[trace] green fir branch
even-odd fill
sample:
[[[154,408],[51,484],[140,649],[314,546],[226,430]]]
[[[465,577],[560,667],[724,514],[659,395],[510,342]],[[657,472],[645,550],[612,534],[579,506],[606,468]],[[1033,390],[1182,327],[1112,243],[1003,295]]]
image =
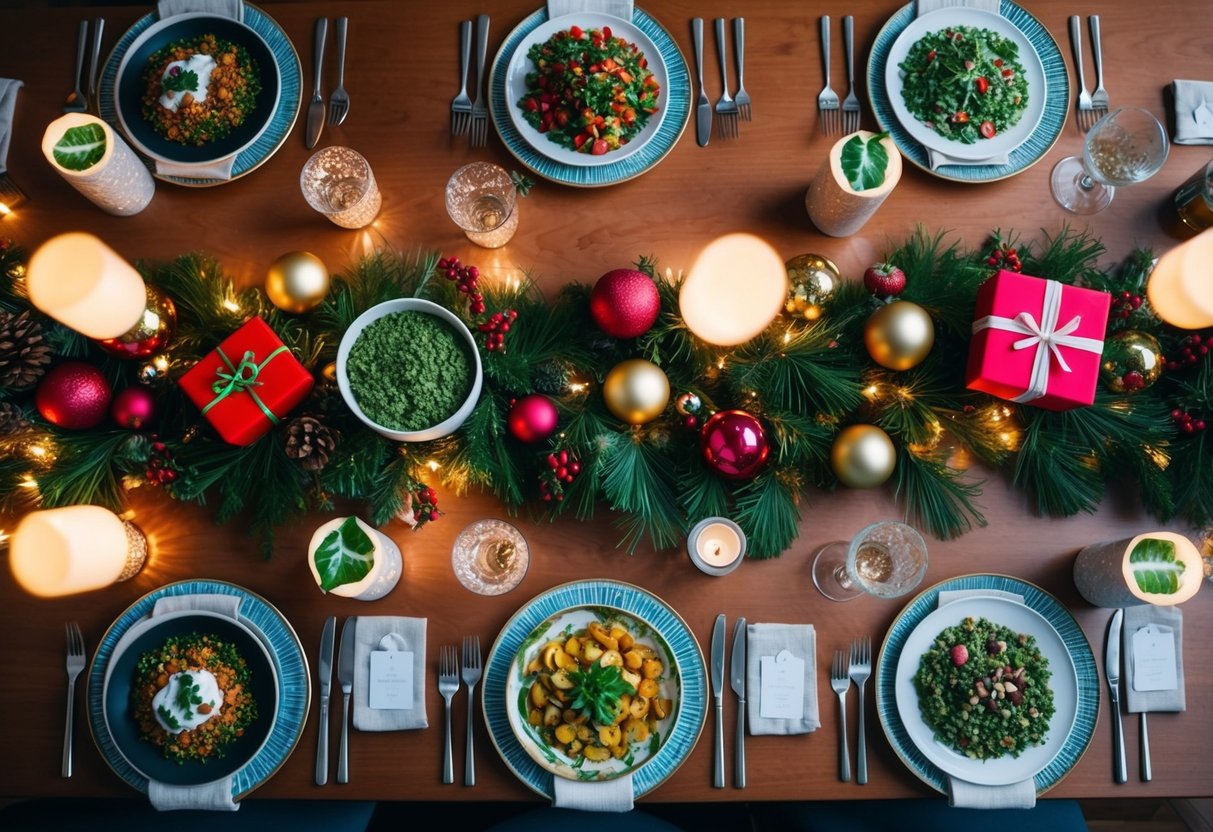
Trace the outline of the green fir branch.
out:
[[[776,469],[767,468],[737,490],[735,520],[745,533],[747,540],[747,556],[758,559],[777,557],[782,552],[790,547],[797,534],[800,513],[797,504],[797,493],[785,486]]]
[[[974,523],[983,528],[988,523],[974,502],[980,494],[980,484],[964,481],[963,474],[949,467],[943,462],[926,455],[919,455],[903,447],[898,450],[895,493],[904,499],[909,519],[939,539],[949,539],[957,537],[968,531]]]
[[[673,472],[670,460],[642,439],[642,431],[632,430],[614,436],[604,447],[601,454],[603,493],[611,508],[623,515],[616,523],[626,532],[620,544],[632,555],[646,536],[657,550],[673,547],[685,535],[686,529],[676,496]]]
[[[52,439],[55,449],[55,459],[45,471],[34,474],[41,503],[48,508],[78,504],[96,504],[120,511],[123,504],[122,476],[138,469],[142,454],[141,438],[125,430],[110,429],[97,432],[55,432]]]
[[[740,398],[755,392],[760,401],[781,409],[793,411],[821,411],[836,414],[854,409],[862,400],[858,371],[852,353],[841,348],[825,327],[821,324],[799,329],[771,330],[739,348],[728,363],[730,384]]]

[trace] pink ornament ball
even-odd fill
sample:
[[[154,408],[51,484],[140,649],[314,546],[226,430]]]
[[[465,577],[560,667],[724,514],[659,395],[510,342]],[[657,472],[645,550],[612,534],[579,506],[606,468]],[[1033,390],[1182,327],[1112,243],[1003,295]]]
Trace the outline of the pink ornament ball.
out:
[[[119,392],[114,398],[111,410],[111,416],[116,424],[121,427],[133,430],[141,430],[155,418],[156,410],[156,404],[154,396],[148,387],[141,386],[133,386]]]
[[[514,438],[525,443],[535,443],[545,440],[555,432],[558,424],[558,410],[553,400],[543,394],[531,394],[519,398],[512,406],[507,417],[507,429]]]
[[[102,372],[96,367],[84,362],[70,361],[60,364],[47,373],[36,390],[34,400],[39,413],[49,422],[61,428],[76,430],[91,428],[100,423],[108,412],[113,390]]]
[[[756,417],[740,409],[715,413],[704,425],[700,435],[701,450],[708,465],[721,476],[730,479],[746,479],[756,474],[766,462],[770,449],[762,424]]]
[[[596,325],[609,336],[620,339],[634,338],[644,334],[654,325],[660,312],[660,296],[655,283],[648,275],[633,269],[617,269],[606,273],[597,281],[592,291],[590,301],[590,311]]]

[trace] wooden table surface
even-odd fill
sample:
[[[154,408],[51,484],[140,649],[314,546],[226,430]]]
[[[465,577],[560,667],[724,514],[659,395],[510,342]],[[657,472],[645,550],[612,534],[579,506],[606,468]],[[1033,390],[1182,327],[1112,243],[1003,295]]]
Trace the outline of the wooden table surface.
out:
[[[384,195],[384,210],[371,231],[349,232],[330,225],[309,209],[298,190],[298,172],[306,158],[301,118],[278,153],[254,174],[221,187],[196,191],[159,182],[151,207],[131,219],[104,215],[62,181],[41,157],[38,142],[68,92],[78,19],[105,14],[108,47],[146,8],[0,10],[0,76],[23,79],[8,167],[30,200],[0,225],[0,232],[31,247],[66,229],[88,229],[128,258],[167,259],[191,249],[213,253],[240,282],[259,283],[272,259],[293,248],[315,251],[337,272],[374,245],[443,250],[499,275],[525,268],[549,291],[571,280],[587,282],[646,253],[677,270],[715,236],[732,231],[758,232],[787,257],[810,251],[827,255],[852,277],[920,223],[976,245],[995,227],[1028,235],[1089,221],[1065,214],[1049,197],[1048,172],[1058,158],[1081,151],[1081,136],[1071,121],[1042,163],[1009,180],[980,186],[946,183],[912,167],[863,232],[842,240],[819,235],[805,216],[802,194],[832,142],[817,132],[814,101],[822,81],[817,15],[834,16],[834,88],[845,93],[840,16],[854,13],[860,61],[897,2],[869,0],[816,8],[774,0],[655,0],[646,4],[691,58],[689,18],[746,14],[748,83],[756,114],[737,140],[697,147],[692,124],[664,162],[640,178],[608,189],[579,190],[541,182],[522,204],[519,232],[507,247],[492,253],[469,246],[443,212],[443,186],[453,169],[476,158],[518,167],[494,135],[480,151],[448,137],[448,105],[456,89],[458,22],[488,8],[493,15],[490,54],[536,0],[425,3],[360,0],[339,5],[311,2],[263,4],[293,39],[304,66],[304,88],[310,94],[313,20],[339,8],[350,16],[349,118],[341,128],[326,127],[320,143],[352,145],[369,159]],[[725,579],[703,576],[679,551],[621,553],[607,511],[592,523],[521,524],[534,549],[530,572],[520,587],[500,599],[478,597],[459,586],[448,563],[452,539],[467,522],[504,511],[489,497],[448,498],[445,517],[416,536],[395,522],[384,529],[405,551],[405,575],[391,595],[370,605],[319,594],[310,577],[304,551],[318,516],[281,528],[274,557],[265,562],[237,522],[218,528],[209,510],[170,502],[144,488],[130,502],[154,546],[154,558],[133,581],[62,600],[34,600],[0,569],[0,630],[8,634],[0,654],[0,746],[6,757],[0,797],[128,794],[92,745],[78,699],[75,777],[59,778],[63,698],[63,621],[78,619],[91,646],[129,603],[167,581],[200,576],[231,580],[267,597],[292,621],[313,661],[327,615],[400,614],[427,618],[429,652],[473,632],[490,644],[511,614],[532,596],[572,578],[613,577],[639,583],[680,611],[706,650],[714,615],[817,625],[822,729],[810,735],[748,738],[749,788],[711,788],[711,722],[683,767],[646,801],[699,801],[928,796],[933,793],[900,763],[879,728],[869,695],[871,782],[865,787],[836,781],[836,700],[825,683],[831,651],[863,633],[881,639],[903,602],[865,598],[841,605],[822,599],[810,582],[811,553],[824,542],[847,538],[868,521],[900,514],[888,490],[807,493],[798,541],[778,559],[747,563]],[[1050,590],[1073,610],[1100,657],[1109,612],[1091,608],[1076,594],[1071,577],[1072,557],[1086,543],[1122,538],[1157,525],[1140,511],[1131,492],[1111,495],[1097,514],[1064,520],[1037,518],[1001,473],[973,472],[986,478],[981,503],[990,525],[950,542],[931,541],[926,585],[960,574],[983,571],[1012,574]],[[351,736],[351,784],[314,786],[315,708],[294,754],[257,796],[434,800],[539,800],[503,765],[478,720],[478,786],[440,784],[442,705],[431,660],[425,691],[430,730]],[[1213,683],[1213,655],[1202,635],[1213,631],[1213,590],[1185,604],[1188,713],[1151,717],[1154,781],[1137,780],[1136,717],[1125,717],[1131,778],[1124,786],[1111,781],[1111,721],[1104,705],[1090,750],[1051,795],[1074,797],[1213,795],[1205,761],[1213,744],[1213,716],[1201,693]],[[1174,78],[1198,77],[1213,64],[1213,41],[1194,0],[1026,3],[1052,32],[1072,70],[1066,15],[1101,13],[1112,103],[1143,106],[1164,117],[1164,90]],[[1175,147],[1162,171],[1149,181],[1120,191],[1111,207],[1088,222],[1108,247],[1110,265],[1141,243],[1164,250],[1175,242],[1163,209],[1171,191],[1209,158],[1209,148]],[[455,701],[456,772],[461,768],[465,694]],[[720,90],[712,34],[706,43],[709,96]],[[735,698],[725,695],[725,726],[733,725]],[[326,89],[336,66],[330,39]]]

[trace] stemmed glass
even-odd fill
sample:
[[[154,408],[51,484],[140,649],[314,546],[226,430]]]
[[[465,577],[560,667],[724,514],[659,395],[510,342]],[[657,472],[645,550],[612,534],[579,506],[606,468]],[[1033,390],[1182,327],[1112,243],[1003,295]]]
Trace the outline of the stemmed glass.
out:
[[[1093,125],[1085,139],[1082,157],[1072,156],[1061,159],[1051,173],[1051,188],[1054,198],[1065,209],[1078,214],[1092,214],[1105,209],[1112,200],[1116,187],[1130,185],[1148,179],[1160,170],[1168,155],[1169,146],[1165,129],[1149,111],[1138,108],[1124,108],[1110,112]]]
[[[910,591],[920,583],[927,569],[927,551],[925,541],[913,527],[897,521],[886,520],[871,524],[860,530],[850,542],[840,541],[829,543],[818,550],[813,563],[813,581],[818,590],[830,600],[847,601],[865,593],[882,598],[898,597]]]

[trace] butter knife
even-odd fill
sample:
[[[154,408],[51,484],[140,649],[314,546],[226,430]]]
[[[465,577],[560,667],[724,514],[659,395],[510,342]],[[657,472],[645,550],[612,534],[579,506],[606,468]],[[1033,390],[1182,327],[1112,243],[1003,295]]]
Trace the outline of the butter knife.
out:
[[[1105,672],[1110,690],[1111,712],[1114,724],[1114,777],[1116,783],[1125,783],[1127,779],[1127,767],[1124,744],[1122,719],[1120,709],[1120,696],[1119,685],[1121,673],[1121,637],[1123,618],[1123,609],[1118,609],[1112,617],[1108,633],[1105,656]]]
[[[306,146],[309,150],[317,145],[325,119],[325,107],[321,90],[321,75],[323,63],[323,55],[327,33],[328,19],[323,17],[316,20],[314,40],[314,66],[315,88],[308,109],[306,132]]]
[[[318,662],[319,704],[318,742],[315,775],[315,781],[318,786],[327,784],[328,770],[329,696],[331,687],[336,618],[331,615],[326,621],[323,628]]]
[[[723,705],[725,630],[726,617],[723,613],[717,616],[713,629],[711,649],[711,678],[715,710],[715,732],[713,782],[714,788],[724,788]]]
[[[357,617],[348,617],[343,624],[338,662],[337,676],[343,695],[343,706],[337,777],[337,783],[349,783],[348,758],[348,720],[354,673],[355,636]]]
[[[730,660],[730,678],[732,690],[738,697],[738,709],[736,718],[735,765],[734,784],[735,788],[746,788],[746,770],[744,740],[745,735],[746,689],[747,633],[746,620],[743,616],[735,622],[732,650]]]
[[[94,22],[94,33],[88,80],[88,89],[87,93],[90,100],[94,100],[95,93],[97,92],[99,80],[97,74],[100,54],[103,42],[105,19],[101,17],[97,17]]]
[[[699,90],[696,106],[696,133],[698,145],[702,147],[708,144],[711,132],[712,120],[712,108],[705,90],[703,80],[703,19],[697,17],[692,19],[692,28],[697,76]]]

